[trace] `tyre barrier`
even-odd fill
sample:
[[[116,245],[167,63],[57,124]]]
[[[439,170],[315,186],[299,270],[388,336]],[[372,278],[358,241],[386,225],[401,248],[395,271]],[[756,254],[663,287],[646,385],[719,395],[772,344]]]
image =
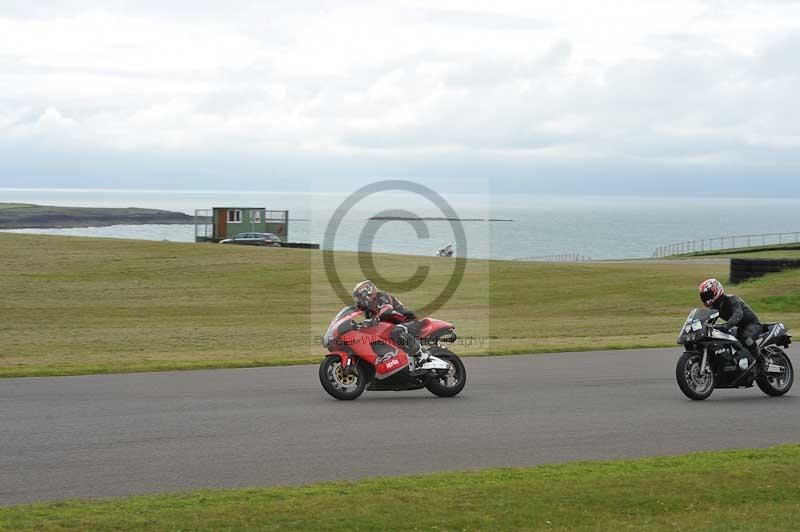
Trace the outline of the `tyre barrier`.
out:
[[[800,268],[800,259],[731,259],[730,268],[730,283],[737,284],[752,278],[760,277],[768,273],[773,273],[782,271],[788,269]]]

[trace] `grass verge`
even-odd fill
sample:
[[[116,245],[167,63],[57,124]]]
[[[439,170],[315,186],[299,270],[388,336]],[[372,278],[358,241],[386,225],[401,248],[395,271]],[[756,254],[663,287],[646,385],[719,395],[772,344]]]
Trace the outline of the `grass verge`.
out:
[[[8,377],[263,366],[317,362],[324,352],[318,342],[332,316],[343,306],[331,289],[319,265],[321,253],[308,250],[278,249],[0,233],[0,376]],[[696,286],[706,277],[727,278],[727,264],[655,263],[544,264],[527,262],[470,260],[463,281],[436,316],[456,323],[459,334],[472,341],[454,347],[463,356],[671,346],[688,311],[698,304]],[[800,271],[789,271],[741,284],[735,288],[765,320],[781,319],[791,327],[800,325]],[[376,268],[390,280],[409,279],[418,268],[429,268],[428,279],[420,288],[401,297],[411,309],[431,301],[450,279],[454,261],[435,258],[375,255]],[[338,253],[337,266],[345,286],[353,286],[362,276],[358,253]]]
[[[505,469],[320,484],[304,487],[201,491],[184,494],[149,496],[93,501],[71,501],[0,508],[0,529],[20,531],[33,530],[128,530],[229,530],[440,530],[657,531],[784,531],[793,529],[800,520],[800,445],[766,449],[692,454],[679,457],[568,464],[521,469]]]

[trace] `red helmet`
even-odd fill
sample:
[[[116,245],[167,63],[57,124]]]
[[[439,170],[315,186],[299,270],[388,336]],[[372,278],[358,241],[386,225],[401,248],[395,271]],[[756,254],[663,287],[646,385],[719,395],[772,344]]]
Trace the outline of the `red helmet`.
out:
[[[353,290],[352,295],[357,307],[361,309],[367,309],[377,295],[378,290],[374,283],[368,280],[366,280],[359,283]]]
[[[699,288],[700,297],[706,307],[712,307],[724,294],[724,286],[716,279],[711,278],[702,282]]]

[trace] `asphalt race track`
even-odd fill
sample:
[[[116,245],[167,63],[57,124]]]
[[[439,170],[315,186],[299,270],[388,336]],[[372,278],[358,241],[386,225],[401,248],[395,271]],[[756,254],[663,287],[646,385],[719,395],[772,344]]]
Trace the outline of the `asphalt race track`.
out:
[[[800,390],[782,398],[769,398],[757,390],[717,390],[706,403],[691,403],[678,391],[673,370],[681,349],[668,349],[467,359],[468,383],[461,397],[439,400],[425,391],[406,393],[367,393],[354,403],[340,403],[327,396],[319,385],[316,366],[0,380],[0,505],[66,498],[104,497],[194,489],[283,485],[374,476],[506,466],[524,466],[565,461],[676,454],[699,450],[766,446],[800,441]]]

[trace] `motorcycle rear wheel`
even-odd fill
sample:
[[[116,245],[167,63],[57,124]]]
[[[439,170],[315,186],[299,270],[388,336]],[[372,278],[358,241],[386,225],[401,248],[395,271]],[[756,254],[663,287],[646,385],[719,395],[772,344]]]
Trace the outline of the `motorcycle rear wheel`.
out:
[[[783,396],[790,390],[793,384],[794,376],[793,368],[790,358],[782,351],[766,354],[767,361],[786,368],[786,373],[779,377],[772,374],[766,374],[759,376],[756,380],[758,387],[766,394],[775,397]]]
[[[700,366],[702,362],[703,357],[701,353],[693,352],[685,352],[679,359],[676,368],[676,379],[681,390],[688,398],[698,402],[706,399],[714,392],[714,377],[713,373],[702,375]]]
[[[459,394],[463,389],[466,383],[466,370],[460,358],[449,350],[442,348],[436,348],[431,351],[432,355],[444,361],[450,366],[450,370],[443,374],[430,377],[426,383],[426,387],[430,392],[439,397],[453,397]]]
[[[360,363],[355,364],[349,373],[345,372],[339,356],[327,356],[320,365],[319,372],[320,383],[327,393],[338,400],[347,401],[351,401],[356,399],[362,395],[367,385],[367,373]]]

